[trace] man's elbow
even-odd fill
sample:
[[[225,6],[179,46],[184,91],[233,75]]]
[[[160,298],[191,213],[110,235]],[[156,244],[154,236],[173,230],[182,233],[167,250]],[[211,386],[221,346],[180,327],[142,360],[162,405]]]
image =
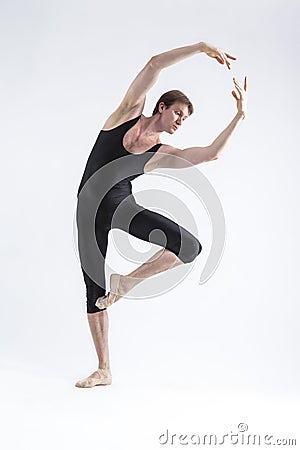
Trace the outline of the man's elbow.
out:
[[[161,63],[161,59],[160,61],[159,55],[153,55],[149,60],[147,64],[151,69],[157,70],[161,70],[162,68]]]
[[[213,160],[217,160],[219,157],[220,151],[218,150],[220,150],[216,145],[212,144],[209,147],[210,160],[213,161]]]

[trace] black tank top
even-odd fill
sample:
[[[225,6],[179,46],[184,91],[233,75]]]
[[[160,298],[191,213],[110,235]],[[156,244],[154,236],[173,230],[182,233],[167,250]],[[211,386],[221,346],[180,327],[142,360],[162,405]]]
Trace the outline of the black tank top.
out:
[[[77,196],[78,196],[83,186],[92,175],[103,166],[114,160],[130,155],[138,161],[139,155],[144,155],[138,168],[138,173],[119,182],[111,189],[111,191],[115,189],[119,191],[122,190],[128,194],[131,190],[131,181],[144,173],[144,167],[146,163],[153,156],[153,152],[156,152],[162,144],[160,143],[153,146],[145,152],[138,154],[132,154],[126,150],[123,144],[123,138],[126,132],[140,119],[141,115],[124,123],[110,130],[101,130],[94,145],[87,161],[85,169],[78,189]],[[149,153],[149,157],[145,159],[144,153]],[[127,158],[125,163],[132,161],[132,158]]]

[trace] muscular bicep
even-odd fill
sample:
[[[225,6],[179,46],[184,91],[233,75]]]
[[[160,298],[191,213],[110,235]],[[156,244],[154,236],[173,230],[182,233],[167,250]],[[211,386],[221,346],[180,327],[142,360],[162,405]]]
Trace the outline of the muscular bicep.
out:
[[[155,83],[158,77],[160,70],[156,62],[155,55],[148,62],[135,78],[129,87],[125,95],[117,109],[109,116],[102,129],[109,129],[116,126],[125,121],[137,116],[142,113],[144,106],[147,92]]]
[[[155,57],[152,57],[138,74],[132,82],[129,87],[120,105],[121,108],[127,107],[132,108],[140,104],[145,102],[145,98],[147,93],[157,80],[160,70],[157,65]]]

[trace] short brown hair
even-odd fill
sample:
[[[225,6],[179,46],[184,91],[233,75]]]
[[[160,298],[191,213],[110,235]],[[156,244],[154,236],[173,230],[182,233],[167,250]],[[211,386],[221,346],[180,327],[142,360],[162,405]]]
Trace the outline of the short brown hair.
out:
[[[171,90],[167,92],[166,92],[161,96],[157,102],[152,114],[153,117],[158,111],[158,107],[160,102],[163,102],[166,106],[168,108],[175,103],[178,102],[182,103],[188,106],[188,111],[190,116],[194,111],[193,105],[186,95],[179,90]]]

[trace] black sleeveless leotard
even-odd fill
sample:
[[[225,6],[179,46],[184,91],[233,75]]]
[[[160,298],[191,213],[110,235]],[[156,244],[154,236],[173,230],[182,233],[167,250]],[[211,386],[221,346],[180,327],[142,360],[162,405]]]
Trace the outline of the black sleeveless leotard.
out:
[[[199,240],[187,230],[161,214],[146,209],[137,203],[132,193],[131,181],[144,173],[144,166],[162,144],[157,144],[142,154],[133,154],[127,151],[123,144],[123,138],[126,132],[140,119],[141,115],[110,130],[101,130],[90,154],[77,193],[77,223],[79,255],[86,288],[87,306],[87,313],[94,313],[100,311],[95,305],[97,299],[106,294],[105,279],[105,260],[107,249],[109,231],[113,228],[117,228],[145,241],[151,242],[166,248],[173,252],[185,263],[193,261],[200,252],[202,248]]]

